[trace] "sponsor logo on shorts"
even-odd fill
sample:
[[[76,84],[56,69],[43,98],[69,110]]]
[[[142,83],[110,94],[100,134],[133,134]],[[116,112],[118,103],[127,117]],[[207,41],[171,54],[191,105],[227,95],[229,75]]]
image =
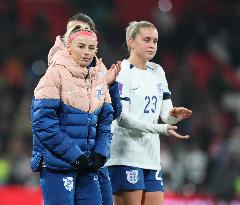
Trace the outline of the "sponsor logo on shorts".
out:
[[[63,178],[64,185],[65,189],[69,191],[73,190],[73,177],[65,177],[67,178]]]
[[[131,183],[132,184],[136,184],[139,180],[138,170],[129,170],[131,171],[126,171],[127,179],[127,181]]]

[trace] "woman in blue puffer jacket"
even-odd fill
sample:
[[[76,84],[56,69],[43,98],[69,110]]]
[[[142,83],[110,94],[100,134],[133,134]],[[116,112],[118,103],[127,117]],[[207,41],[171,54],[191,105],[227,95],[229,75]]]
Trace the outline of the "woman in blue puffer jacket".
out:
[[[111,124],[113,117],[113,111],[107,85],[104,79],[105,69],[101,61],[95,58],[97,47],[97,38],[95,33],[89,30],[82,30],[79,25],[66,33],[64,41],[65,46],[61,46],[61,39],[57,37],[51,57],[50,61],[51,63],[44,76],[42,77],[34,91],[34,96],[32,104],[32,117],[33,149],[31,165],[33,171],[40,171],[40,183],[42,190],[45,205],[66,205],[102,204],[101,193],[98,179],[96,171],[102,167],[109,156],[109,152],[112,135],[111,132]],[[94,59],[96,61],[93,68],[91,63]]]

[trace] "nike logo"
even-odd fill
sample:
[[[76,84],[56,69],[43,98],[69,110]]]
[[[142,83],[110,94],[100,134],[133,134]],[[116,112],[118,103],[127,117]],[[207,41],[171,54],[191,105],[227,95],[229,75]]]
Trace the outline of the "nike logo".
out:
[[[138,87],[132,89],[132,90],[136,90],[141,87],[139,85]]]

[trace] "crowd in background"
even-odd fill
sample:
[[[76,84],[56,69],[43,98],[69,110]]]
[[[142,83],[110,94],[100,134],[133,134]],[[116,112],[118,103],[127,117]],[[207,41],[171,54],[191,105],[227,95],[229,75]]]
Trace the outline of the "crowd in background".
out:
[[[127,56],[127,50],[125,44],[124,29],[131,20],[148,20],[154,23],[159,32],[159,45],[158,52],[154,60],[164,67],[172,94],[174,105],[187,107],[193,111],[192,118],[178,125],[179,132],[183,134],[190,134],[191,138],[187,141],[181,141],[161,136],[161,155],[166,191],[175,192],[189,196],[195,193],[211,195],[226,199],[240,197],[240,54],[240,26],[240,2],[236,0],[229,1],[225,0],[149,0],[140,4],[138,0],[129,1],[125,0],[84,1],[50,0],[16,0],[0,0],[0,23],[1,27],[0,52],[0,184],[38,185],[38,175],[32,173],[29,166],[32,147],[32,140],[30,120],[30,113],[31,101],[34,87],[47,68],[47,58],[48,52],[55,40],[55,36],[64,34],[68,17],[80,11],[85,13],[92,17],[97,26],[99,41],[99,49],[98,56],[103,58],[107,67]]]

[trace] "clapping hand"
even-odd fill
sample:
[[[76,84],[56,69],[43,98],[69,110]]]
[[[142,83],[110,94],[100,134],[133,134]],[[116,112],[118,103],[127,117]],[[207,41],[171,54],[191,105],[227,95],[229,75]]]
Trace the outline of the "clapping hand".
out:
[[[108,69],[105,77],[107,84],[110,85],[115,81],[121,69],[121,61],[116,62],[118,63],[112,65],[110,69]]]
[[[183,135],[179,134],[176,132],[177,128],[177,126],[168,125],[167,129],[168,135],[169,136],[175,137],[179,139],[188,139],[189,137],[189,135]]]
[[[171,109],[169,114],[173,117],[174,117],[180,121],[187,118],[191,117],[192,113],[192,111],[186,108],[182,107],[175,107]]]

